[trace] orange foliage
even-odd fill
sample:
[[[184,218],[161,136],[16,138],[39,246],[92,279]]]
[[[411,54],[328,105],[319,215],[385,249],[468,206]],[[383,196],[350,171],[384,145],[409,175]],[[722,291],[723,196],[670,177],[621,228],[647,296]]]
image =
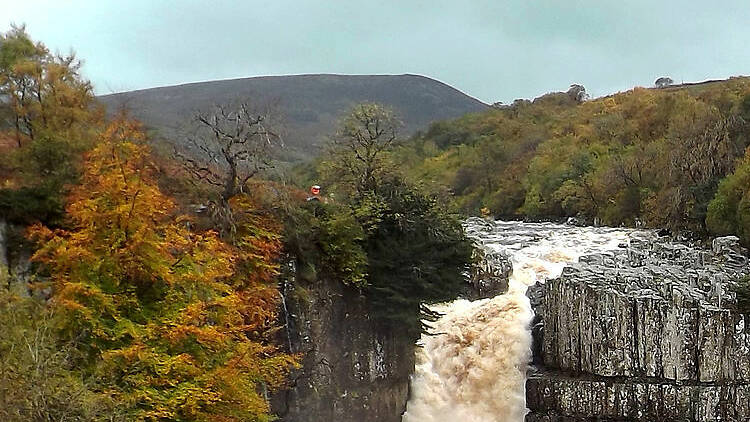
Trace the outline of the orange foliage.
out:
[[[191,219],[174,216],[175,202],[161,193],[154,180],[153,169],[140,127],[131,121],[120,120],[110,125],[102,135],[99,145],[87,155],[81,185],[73,190],[67,210],[70,230],[52,230],[37,224],[30,233],[42,246],[33,258],[48,267],[54,287],[53,303],[66,315],[61,330],[72,338],[79,337],[90,358],[89,369],[99,374],[108,392],[127,407],[134,420],[219,420],[224,421],[267,420],[269,408],[260,390],[279,386],[295,359],[278,351],[266,338],[274,324],[278,293],[273,285],[280,245],[277,223],[256,209],[245,196],[231,201],[239,222],[235,245],[227,245],[212,231],[197,233],[190,230]]]

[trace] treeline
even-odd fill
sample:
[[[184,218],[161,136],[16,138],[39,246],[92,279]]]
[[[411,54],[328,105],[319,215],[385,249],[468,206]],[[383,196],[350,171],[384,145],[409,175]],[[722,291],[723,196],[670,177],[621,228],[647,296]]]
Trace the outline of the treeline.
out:
[[[108,118],[93,96],[91,84],[80,75],[78,59],[50,53],[44,45],[33,41],[21,26],[0,35],[0,247],[0,295],[0,419],[11,421],[73,420],[78,421],[273,421],[268,394],[283,385],[300,358],[284,349],[278,283],[291,280],[296,288],[313,289],[323,279],[338,281],[367,298],[374,320],[414,339],[420,334],[425,303],[452,299],[459,293],[472,252],[464,235],[458,219],[422,188],[408,183],[389,158],[389,152],[398,145],[398,121],[388,109],[375,105],[358,105],[344,121],[329,151],[334,160],[320,166],[325,193],[312,198],[295,186],[263,179],[279,144],[274,125],[263,111],[247,103],[220,105],[185,123],[191,137],[174,151],[152,147],[144,128],[124,114]]]
[[[726,81],[691,86],[656,89],[636,88],[627,92],[588,101],[570,91],[545,95],[532,101],[518,100],[511,105],[497,105],[486,112],[435,124],[400,152],[404,165],[410,168],[410,176],[430,182],[435,188],[451,192],[465,213],[478,213],[484,208],[497,217],[559,218],[578,217],[611,225],[643,224],[705,234],[735,234],[750,244],[750,158],[745,154],[750,138],[750,78],[733,78]]]

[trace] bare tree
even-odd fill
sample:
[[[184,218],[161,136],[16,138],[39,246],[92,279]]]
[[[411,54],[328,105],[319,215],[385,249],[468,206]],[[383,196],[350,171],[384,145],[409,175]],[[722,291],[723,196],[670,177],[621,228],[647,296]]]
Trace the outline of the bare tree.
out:
[[[182,163],[184,168],[197,179],[212,185],[222,188],[222,198],[226,200],[241,192],[247,181],[262,171],[272,167],[272,154],[274,149],[282,145],[281,137],[272,121],[273,114],[268,110],[261,111],[253,108],[246,103],[242,103],[236,108],[220,105],[214,106],[210,111],[197,113],[194,118],[194,132],[187,136],[187,145],[192,151],[175,151],[175,155]]]
[[[397,141],[397,132],[401,124],[392,110],[382,105],[370,103],[356,105],[344,119],[338,132],[330,141],[328,150],[330,167],[334,170],[334,175],[343,181],[352,183],[358,193],[372,192],[377,189],[378,177],[384,168],[383,153],[396,145]]]

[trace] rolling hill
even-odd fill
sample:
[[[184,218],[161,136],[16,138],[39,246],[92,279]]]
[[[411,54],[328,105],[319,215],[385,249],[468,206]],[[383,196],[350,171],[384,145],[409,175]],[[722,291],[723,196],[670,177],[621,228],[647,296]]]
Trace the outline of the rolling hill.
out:
[[[203,82],[118,93],[98,97],[112,112],[124,107],[167,140],[179,141],[179,133],[196,111],[208,109],[213,105],[242,101],[258,104],[274,103],[284,122],[285,143],[289,149],[289,158],[295,160],[315,155],[326,136],[335,132],[338,120],[352,106],[361,102],[377,102],[393,107],[404,122],[402,135],[408,136],[438,120],[449,119],[486,109],[487,105],[446,84],[427,77],[415,75],[345,75],[316,74],[310,75],[272,76]]]

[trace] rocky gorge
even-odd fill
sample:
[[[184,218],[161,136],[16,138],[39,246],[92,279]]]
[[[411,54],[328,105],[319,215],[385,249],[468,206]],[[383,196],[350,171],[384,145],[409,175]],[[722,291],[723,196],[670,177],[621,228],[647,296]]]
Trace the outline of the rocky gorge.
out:
[[[535,307],[542,329],[536,339],[540,345],[535,367],[527,380],[527,405],[531,412],[527,417],[528,421],[641,420],[732,421],[750,418],[750,334],[747,316],[738,312],[732,286],[750,270],[745,251],[738,246],[738,238],[715,238],[711,250],[658,239],[652,231],[630,235],[628,244],[615,251],[582,257],[579,263],[566,267],[560,276],[540,285],[542,299]]]
[[[332,280],[319,280],[313,287],[288,280],[281,287],[285,331],[283,336],[289,350],[301,356],[301,368],[293,372],[288,388],[272,397],[274,412],[285,422],[332,421],[527,421],[531,422],[636,421],[742,421],[750,419],[750,333],[748,316],[738,310],[734,286],[750,273],[747,253],[733,237],[718,238],[705,247],[659,236],[655,231],[586,227],[549,223],[492,222],[473,218],[467,222],[467,233],[477,241],[480,264],[469,279],[464,299],[435,308],[446,316],[434,324],[434,334],[423,338],[417,350],[409,339],[379,326],[369,319],[364,298],[357,291]],[[14,228],[0,221],[0,281],[18,280],[27,270],[29,260],[8,244]],[[8,286],[24,295],[21,282]]]
[[[746,252],[733,237],[717,238],[707,247],[657,235],[658,231],[587,227],[548,223],[493,222],[470,218],[466,230],[493,260],[496,271],[512,265],[508,291],[492,298],[470,302],[462,300],[436,308],[446,315],[436,324],[434,336],[423,338],[424,348],[419,351],[405,421],[518,421],[543,422],[566,421],[741,421],[750,418],[750,335],[747,317],[738,310],[734,286],[750,272]]]

